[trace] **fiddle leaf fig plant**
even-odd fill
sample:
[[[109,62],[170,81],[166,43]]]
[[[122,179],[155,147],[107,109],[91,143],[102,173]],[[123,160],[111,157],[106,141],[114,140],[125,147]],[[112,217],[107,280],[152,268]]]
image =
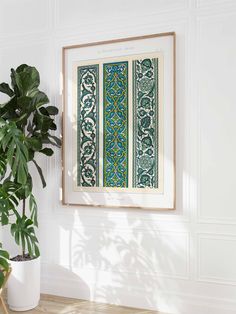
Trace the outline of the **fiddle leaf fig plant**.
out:
[[[41,168],[36,159],[37,154],[43,154],[48,157],[54,154],[52,147],[61,147],[61,140],[52,133],[57,129],[55,121],[55,117],[58,113],[57,107],[48,105],[49,100],[46,94],[39,89],[40,81],[40,75],[36,68],[22,63],[16,70],[12,69],[10,77],[11,81],[10,85],[4,82],[0,84],[0,93],[5,94],[8,98],[7,102],[0,104],[0,223],[3,225],[11,225],[11,233],[15,240],[16,244],[20,246],[22,250],[22,258],[30,257],[31,258],[39,256],[38,240],[35,231],[35,227],[38,227],[37,214],[37,203],[33,193],[33,182],[35,178],[31,175],[29,164],[35,165],[42,183],[43,188],[47,185]]]

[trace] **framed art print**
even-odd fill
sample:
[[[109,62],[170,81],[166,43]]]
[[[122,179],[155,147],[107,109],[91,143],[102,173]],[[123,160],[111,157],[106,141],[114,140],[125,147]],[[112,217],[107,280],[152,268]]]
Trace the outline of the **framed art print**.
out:
[[[175,209],[175,33],[163,33],[144,36],[112,40],[71,46],[63,48],[63,97],[64,101],[63,112],[63,204],[111,207],[146,208],[151,209]]]

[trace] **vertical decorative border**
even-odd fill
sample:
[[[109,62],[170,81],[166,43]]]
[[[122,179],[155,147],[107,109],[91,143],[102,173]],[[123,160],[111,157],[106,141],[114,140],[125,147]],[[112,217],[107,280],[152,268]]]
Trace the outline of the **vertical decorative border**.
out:
[[[159,166],[159,125],[160,121],[159,110],[159,77],[158,58],[147,58],[133,61],[133,106],[133,131],[134,129],[133,144],[134,149],[133,152],[133,187],[146,188],[144,187],[159,188],[159,172],[158,174]],[[139,126],[141,128],[142,120],[148,118],[151,126],[153,123],[154,132],[152,136],[149,133],[149,140],[151,137],[152,144],[146,152],[153,149],[153,156],[150,157],[150,152],[145,155],[142,146],[140,149]],[[140,164],[140,160],[143,159],[143,165],[146,161],[145,169],[143,169],[143,174],[148,178],[147,170],[150,171],[151,163],[154,164],[153,175],[154,181],[147,185],[141,183],[138,177],[140,168],[142,172]],[[143,67],[143,61],[151,62],[150,67],[146,66],[147,69],[145,75],[149,73],[149,77],[151,74],[153,78],[143,77],[143,71],[139,69]],[[146,103],[149,99],[149,102],[141,106],[139,96],[139,95],[143,93],[141,101],[146,98]],[[153,111],[152,114],[144,116],[145,110]],[[151,91],[154,93],[152,97],[148,95]],[[141,86],[142,81],[146,85]],[[144,108],[146,104],[147,108]]]
[[[100,45],[113,44],[117,43],[149,39],[155,38],[168,37],[172,37],[173,41],[172,59],[173,65],[173,165],[174,171],[173,176],[173,207],[169,208],[155,208],[155,210],[176,210],[176,32],[167,32],[166,33],[162,33],[131,37],[124,38],[105,41],[100,41],[89,43],[72,45],[68,46],[62,47],[62,99],[63,103],[62,122],[62,148],[61,152],[62,160],[62,205],[89,207],[112,208],[119,208],[122,206],[108,205],[100,205],[73,203],[66,202],[65,191],[65,174],[66,176],[65,167],[65,143],[64,139],[65,133],[65,123],[66,93],[67,92],[65,79],[66,61],[66,51],[73,49],[77,49],[96,46]],[[133,208],[139,208],[141,207],[127,205],[122,207]]]
[[[93,179],[94,183],[90,186],[99,186],[99,65],[94,63],[94,65],[80,66],[77,69],[78,84],[77,105],[77,186],[83,186],[83,183],[81,181],[82,172],[90,170],[93,168],[91,164],[91,159],[93,160],[95,175]],[[86,111],[87,106],[94,106],[93,110],[89,112],[90,116],[93,112],[95,124],[91,127],[95,127],[95,134],[90,135],[95,137],[91,139],[91,143],[95,142],[95,150],[93,158],[90,158],[86,168],[86,164],[84,165],[86,169],[82,169],[81,161],[82,151],[81,145],[82,129],[81,125],[86,122],[86,114],[83,118],[81,115],[83,110]],[[86,98],[85,101],[81,99],[82,85],[86,85],[88,89],[91,89],[90,97]],[[86,82],[86,81],[82,84],[81,79],[86,79],[91,81]],[[92,84],[94,89],[93,91],[90,86]],[[85,74],[87,77],[83,78]],[[90,77],[87,76],[90,74]],[[85,118],[85,120],[82,119]]]
[[[128,181],[129,173],[128,162],[129,158],[128,153],[128,145],[129,141],[128,136],[128,119],[129,121],[128,112],[128,61],[121,61],[123,62],[105,63],[103,65],[103,109],[104,114],[103,119],[104,123],[103,128],[103,135],[104,141],[103,145],[104,149],[103,161],[104,159],[103,168],[103,187],[128,187]],[[109,153],[108,145],[111,140],[108,138],[113,136],[115,140],[111,141],[118,146],[119,151],[122,155],[117,157],[113,164],[108,160],[113,158]],[[118,84],[114,87],[121,89],[123,98],[121,101],[120,99],[114,100],[112,97],[112,87],[109,91],[109,84],[112,79],[113,84]],[[114,186],[111,178],[109,181],[108,174],[112,172],[117,174],[116,178],[114,178]],[[114,120],[111,118],[109,123],[109,112],[113,110],[113,116]],[[118,128],[117,119],[121,121],[122,125]],[[112,124],[117,128],[117,132],[113,129]],[[121,115],[125,115],[122,120]],[[124,147],[122,152],[122,146]],[[113,149],[112,153],[114,153]],[[113,169],[109,168],[113,167]]]

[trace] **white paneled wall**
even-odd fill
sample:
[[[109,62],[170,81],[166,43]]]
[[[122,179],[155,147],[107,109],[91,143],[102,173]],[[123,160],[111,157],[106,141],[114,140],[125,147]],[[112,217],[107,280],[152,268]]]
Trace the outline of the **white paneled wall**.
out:
[[[62,206],[60,201],[61,175],[60,151],[49,161],[39,160],[46,174],[48,185],[44,191],[37,181],[34,189],[39,201],[40,217],[39,233],[42,258],[42,292],[105,302],[159,310],[175,314],[236,314],[236,203],[235,199],[236,177],[236,121],[236,100],[235,85],[236,63],[236,2],[232,0],[124,0],[118,1],[108,0],[92,1],[70,0],[0,0],[0,81],[5,81],[9,75],[9,69],[23,63],[35,65],[41,73],[42,87],[50,96],[51,102],[61,107],[61,48],[66,45],[139,35],[172,31],[176,31],[177,39],[177,207],[175,212],[165,212],[84,208]],[[15,251],[7,231],[4,229],[4,242],[11,251]]]

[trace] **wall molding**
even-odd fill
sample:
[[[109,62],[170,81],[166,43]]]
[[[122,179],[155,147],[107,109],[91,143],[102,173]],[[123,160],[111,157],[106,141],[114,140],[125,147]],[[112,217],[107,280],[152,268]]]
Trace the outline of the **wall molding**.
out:
[[[225,8],[227,10],[230,8],[236,8],[234,0],[199,0],[195,0],[196,2],[196,8],[200,10],[203,9],[208,9],[212,11],[212,9],[218,10],[222,10],[222,8]]]
[[[127,215],[127,217],[122,217],[122,212],[121,215],[113,216],[112,212],[98,213],[88,213],[88,214],[79,212],[76,216],[77,221],[75,221],[74,213],[67,214],[63,213],[56,213],[55,222],[61,226],[68,228],[70,228],[73,232],[82,227],[93,229],[104,230],[116,230],[132,232],[131,228],[136,231],[140,231],[146,233],[152,232],[156,232],[162,234],[166,233],[175,234],[181,234],[190,235],[190,228],[189,224],[184,222],[184,224],[182,220],[162,220],[158,217],[154,217],[146,218],[141,215],[141,216],[137,218],[137,212],[134,212],[133,215]],[[48,222],[48,215],[46,211],[40,213],[40,220],[42,224],[46,225],[51,222]],[[86,218],[87,221],[77,222],[84,218]],[[109,226],[104,220],[105,218],[111,225]],[[126,223],[128,219],[130,221],[130,225]],[[70,218],[71,222],[65,219]],[[76,212],[80,211],[78,209]],[[116,225],[114,228],[114,223]],[[170,217],[171,219],[174,217]],[[100,226],[98,225],[100,222]],[[71,227],[72,225],[73,229]]]
[[[187,0],[183,0],[184,5],[180,4],[180,1],[174,1],[169,7],[165,8],[161,8],[160,6],[158,11],[155,11],[155,10],[150,13],[145,13],[147,14],[140,13],[135,10],[135,16],[136,20],[143,20],[152,18],[154,16],[158,16],[162,18],[164,20],[166,20],[166,16],[173,16],[173,18],[176,18],[177,12],[180,14],[185,14],[189,7],[189,1]],[[60,12],[60,4],[59,6],[60,1],[56,0],[54,0],[55,6],[55,28],[60,31],[62,30],[69,29],[77,27],[82,24],[83,25],[87,24],[87,20],[86,18],[82,19],[80,18],[78,23],[60,27],[60,22],[59,18]],[[125,22],[130,20],[130,12],[125,13],[127,14],[123,14],[119,16],[112,15],[110,18],[108,15],[106,19],[107,23],[103,23],[103,25],[107,25],[106,24],[110,25],[110,22],[115,23],[117,22],[122,24]],[[92,28],[96,27],[101,24],[101,22],[99,18],[95,19],[91,22],[89,23]]]
[[[233,218],[229,218],[225,219],[224,217],[211,217],[203,216],[199,215],[198,218],[198,223],[204,224],[219,225],[236,225],[236,220],[233,216]]]
[[[205,276],[201,275],[201,240],[212,240],[216,241],[220,240],[234,242],[236,247],[236,234],[224,233],[218,233],[216,232],[212,233],[202,232],[198,232],[197,235],[197,281],[202,282],[209,283],[213,283],[223,285],[229,285],[236,286],[236,279],[231,281],[223,277],[217,276]]]
[[[204,224],[208,224],[215,225],[213,224],[226,225],[236,225],[236,217],[214,216],[201,215],[202,210],[201,199],[202,201],[200,178],[201,180],[201,174],[202,168],[201,170],[202,163],[201,156],[202,150],[201,146],[202,136],[202,132],[200,124],[201,124],[201,102],[199,88],[199,84],[200,78],[197,84],[197,99],[196,103],[197,109],[197,126],[198,130],[197,147],[198,162],[197,169],[197,182],[198,190],[197,205],[198,203],[196,214],[196,219],[197,223]],[[207,24],[222,23],[222,18],[232,17],[236,17],[236,1],[231,0],[225,2],[230,4],[234,3],[235,4],[233,8],[229,8],[226,6],[227,9],[224,11],[220,10],[216,12],[214,11],[210,13],[203,15],[198,15],[196,18],[196,35],[197,47],[201,46],[199,42],[200,38],[200,33],[202,24],[207,23]],[[214,7],[215,2],[222,5],[225,1],[219,0],[207,0],[209,1],[201,0],[205,3],[209,2],[208,6],[210,8]],[[195,1],[200,2],[200,0]]]

